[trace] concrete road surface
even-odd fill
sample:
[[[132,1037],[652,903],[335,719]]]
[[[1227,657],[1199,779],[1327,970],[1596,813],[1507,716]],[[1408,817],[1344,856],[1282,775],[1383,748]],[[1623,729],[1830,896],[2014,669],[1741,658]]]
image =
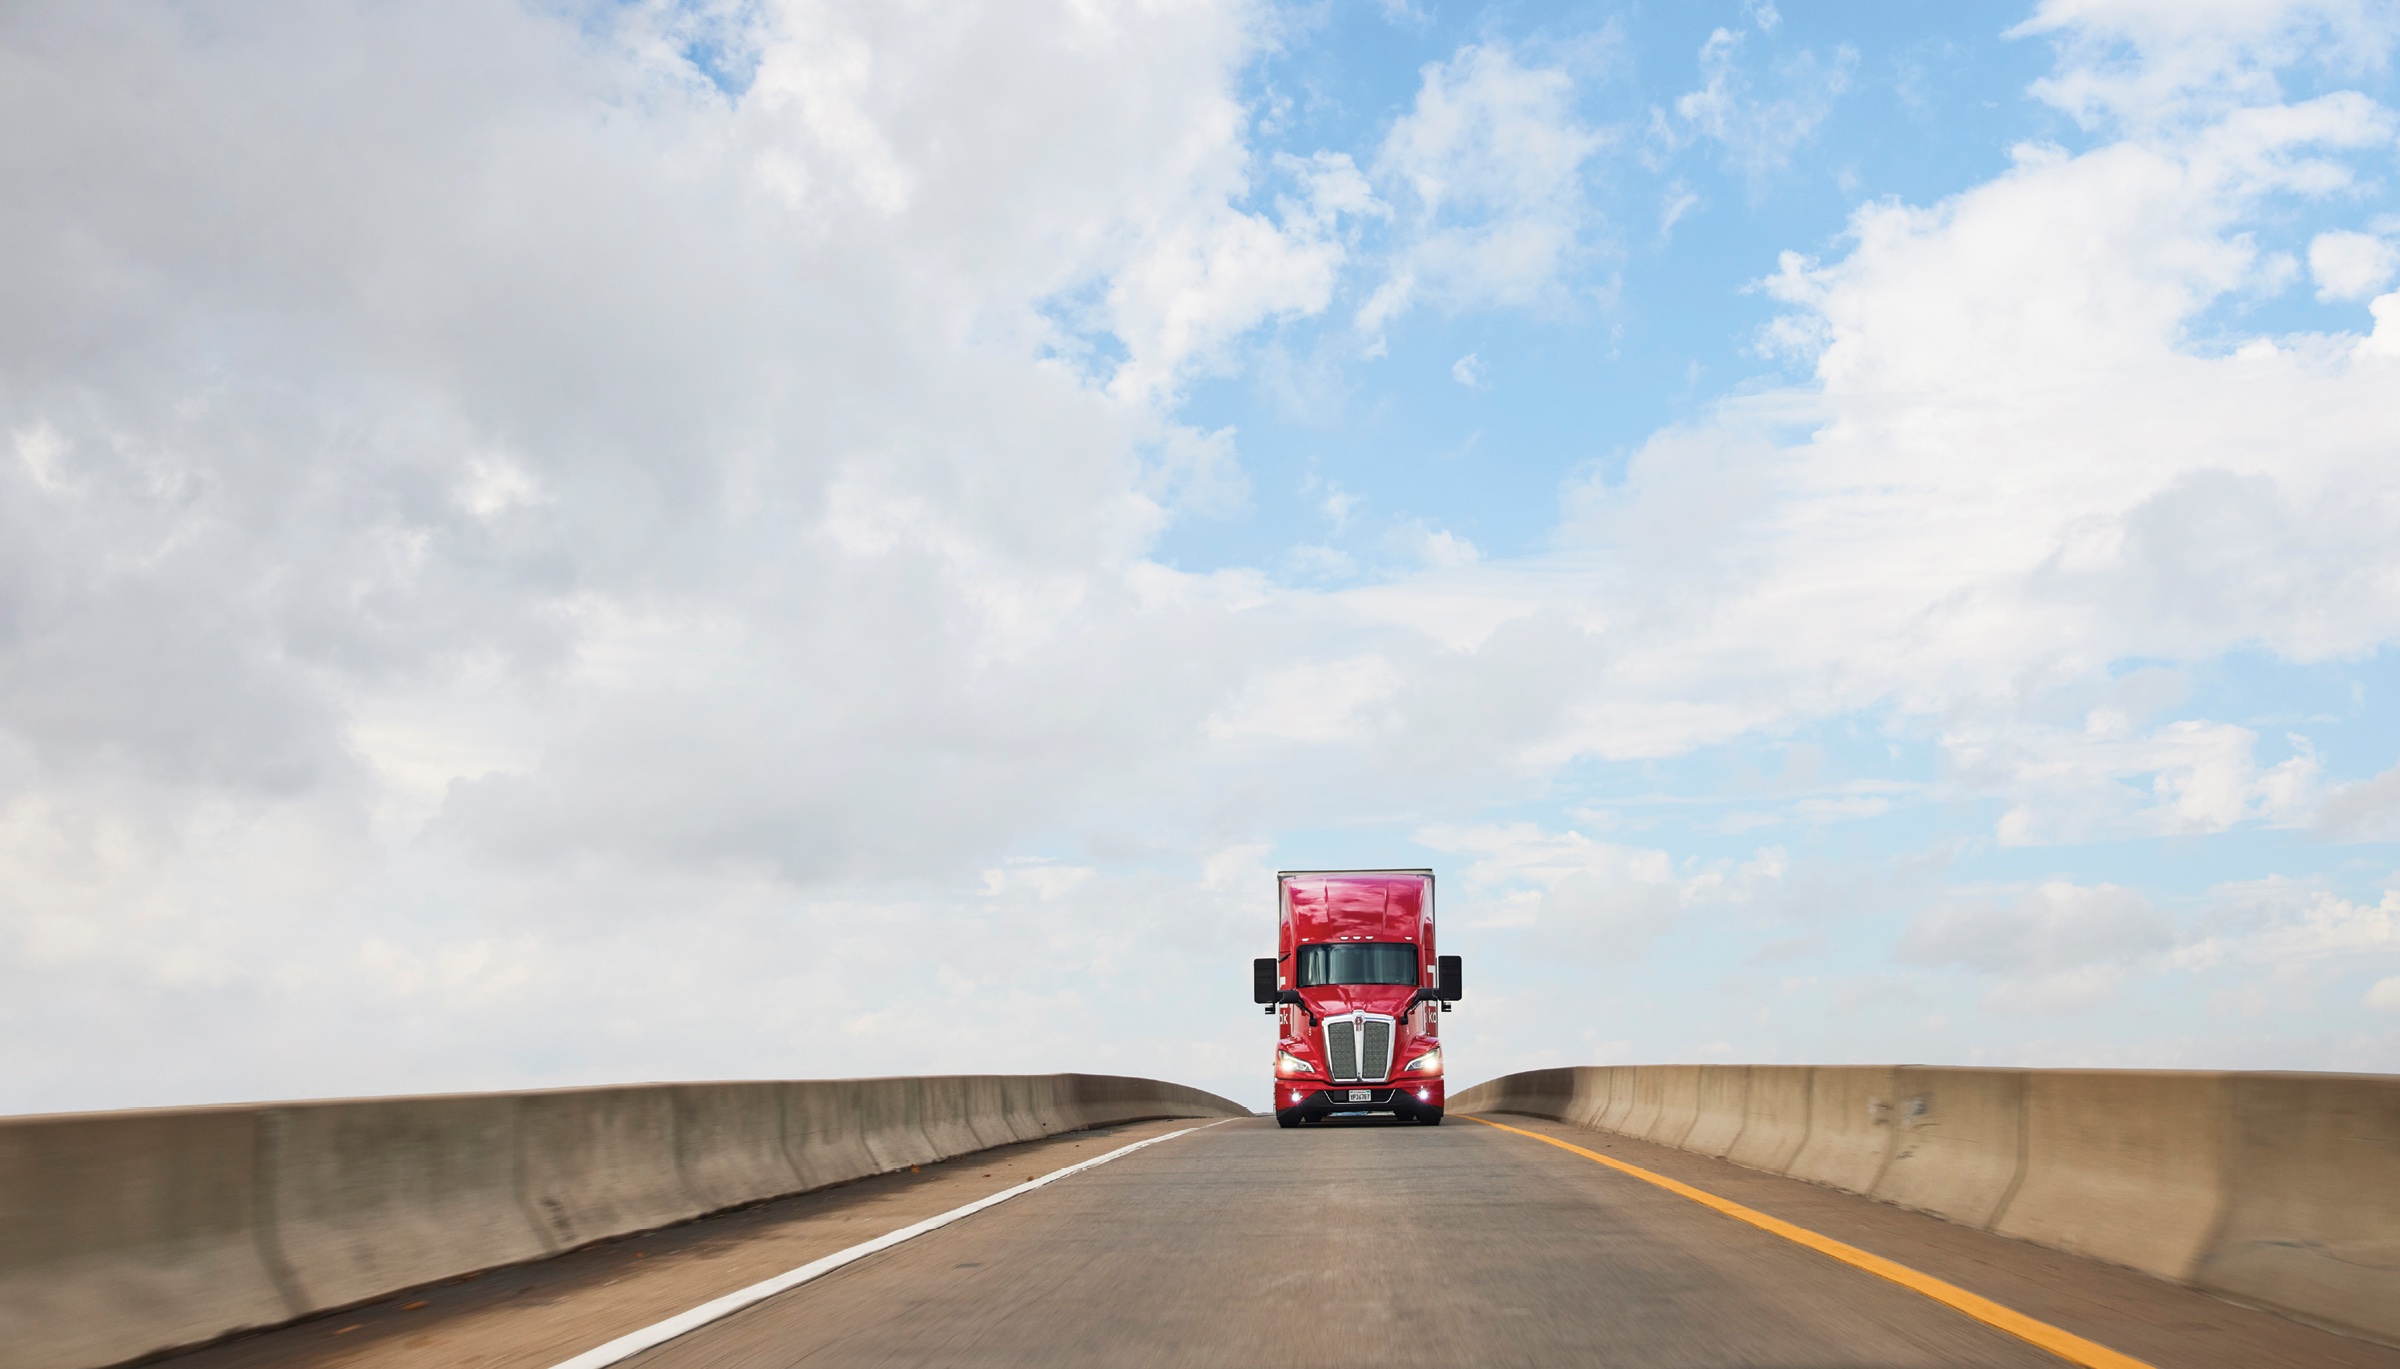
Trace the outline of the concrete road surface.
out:
[[[2054,1366],[2051,1354],[1900,1287],[1555,1147],[1456,1118],[1439,1128],[1333,1124],[1284,1132],[1265,1119],[1227,1123],[1178,1137],[1019,1197],[772,1298],[626,1362],[647,1369],[793,1366],[1456,1365],[1787,1366]],[[176,1369],[466,1365],[537,1369],[774,1272],[1127,1142],[1193,1124],[1162,1122],[1040,1142],[789,1200],[412,1295],[179,1357]],[[1508,1124],[1566,1138],[1875,1252],[2158,1366],[2278,1364],[2400,1369],[2400,1354],[2115,1270],[1811,1186],[1619,1138],[1510,1116]]]

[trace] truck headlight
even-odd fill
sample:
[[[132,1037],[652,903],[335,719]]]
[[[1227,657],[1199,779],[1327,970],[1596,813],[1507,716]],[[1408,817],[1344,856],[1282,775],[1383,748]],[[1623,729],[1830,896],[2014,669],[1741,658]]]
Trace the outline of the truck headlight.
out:
[[[1312,1065],[1284,1050],[1278,1050],[1276,1057],[1276,1072],[1282,1076],[1317,1073]]]
[[[1418,1057],[1405,1066],[1402,1072],[1406,1074],[1438,1074],[1441,1069],[1441,1050],[1437,1048]]]

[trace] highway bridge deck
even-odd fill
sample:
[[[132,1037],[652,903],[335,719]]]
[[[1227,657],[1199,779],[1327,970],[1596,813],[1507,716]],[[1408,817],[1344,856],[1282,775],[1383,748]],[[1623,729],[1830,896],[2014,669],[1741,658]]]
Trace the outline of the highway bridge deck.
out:
[[[1363,1124],[1280,1130],[1268,1119],[1225,1122],[1122,1157],[850,1265],[626,1361],[647,1369],[883,1365],[1208,1365],[2047,1366],[2051,1354],[1901,1287],[1550,1145],[1455,1118],[1440,1129]],[[1054,1138],[797,1197],[413,1293],[169,1359],[175,1369],[425,1366],[540,1369],[738,1287],[1119,1145],[1195,1125],[1164,1121]],[[2400,1354],[2118,1270],[1787,1179],[1625,1139],[1510,1116],[1508,1124],[1569,1139],[1911,1266],[2150,1364],[2400,1369]]]

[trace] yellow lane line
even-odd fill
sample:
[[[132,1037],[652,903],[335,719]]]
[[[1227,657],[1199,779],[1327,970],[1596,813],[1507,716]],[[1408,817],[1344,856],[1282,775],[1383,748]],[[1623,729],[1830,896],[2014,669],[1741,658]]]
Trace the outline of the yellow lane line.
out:
[[[1634,1165],[1540,1133],[1469,1116],[1465,1119],[1543,1142],[1584,1157],[1904,1287],[2087,1369],[2154,1369],[2145,1362],[2107,1348],[1911,1268]]]

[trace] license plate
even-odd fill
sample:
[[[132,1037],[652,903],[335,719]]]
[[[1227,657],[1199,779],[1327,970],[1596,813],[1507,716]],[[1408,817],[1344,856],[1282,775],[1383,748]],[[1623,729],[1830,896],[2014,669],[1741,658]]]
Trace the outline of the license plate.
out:
[[[1347,1101],[1357,1103],[1370,1102],[1372,1097],[1371,1090],[1361,1089],[1348,1090]]]

